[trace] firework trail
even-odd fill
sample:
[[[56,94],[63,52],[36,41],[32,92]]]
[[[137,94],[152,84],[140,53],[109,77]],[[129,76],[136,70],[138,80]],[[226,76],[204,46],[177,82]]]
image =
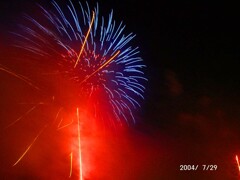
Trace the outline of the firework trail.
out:
[[[35,86],[31,79],[14,72],[3,66],[0,66],[0,70],[9,74],[23,81],[37,90],[45,91],[54,100],[60,102],[60,107],[52,124],[60,119],[56,130],[60,130],[74,124],[74,119],[76,120],[78,141],[79,173],[80,179],[83,179],[81,142],[80,135],[81,127],[79,113],[86,110],[94,118],[113,125],[128,125],[136,122],[134,115],[140,107],[141,101],[144,99],[145,83],[147,79],[144,74],[145,65],[140,55],[139,48],[131,45],[132,40],[136,35],[132,33],[125,33],[125,26],[123,22],[117,23],[113,18],[113,11],[111,11],[107,18],[99,15],[99,9],[98,4],[91,10],[87,2],[84,6],[82,3],[69,1],[66,5],[60,6],[57,2],[52,1],[53,10],[49,10],[38,4],[41,15],[36,17],[24,15],[24,22],[18,25],[19,31],[13,33],[15,46],[24,50],[27,55],[36,61],[45,64],[50,64],[53,69],[50,73],[45,73],[45,75],[53,76],[57,74],[73,85],[74,89],[68,88],[63,82],[63,94],[59,94],[55,92],[47,92],[49,88]],[[63,123],[64,119],[61,115],[66,107],[66,104],[71,104],[71,109],[75,112],[77,108],[76,116],[69,123]],[[13,166],[17,165],[30,149],[46,128],[46,125],[38,134]],[[24,114],[7,126],[8,129],[36,109],[41,102],[31,108]],[[71,177],[73,172],[73,162],[74,152],[70,152],[70,170],[69,177]]]

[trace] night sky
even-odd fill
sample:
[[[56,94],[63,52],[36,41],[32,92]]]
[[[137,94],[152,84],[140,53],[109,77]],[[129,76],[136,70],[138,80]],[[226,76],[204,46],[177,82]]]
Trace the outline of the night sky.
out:
[[[118,22],[123,20],[127,32],[133,32],[137,35],[133,43],[140,47],[142,57],[147,66],[145,74],[149,80],[146,86],[145,100],[142,106],[141,112],[137,115],[138,123],[115,136],[109,135],[109,138],[104,140],[99,138],[102,143],[96,143],[93,145],[101,148],[100,153],[107,154],[106,160],[99,153],[95,156],[96,168],[99,173],[89,175],[89,179],[157,179],[172,179],[176,180],[187,179],[239,179],[240,175],[235,158],[236,154],[240,157],[240,43],[240,30],[239,26],[240,14],[238,4],[224,3],[194,2],[185,3],[166,1],[109,1],[100,0],[99,5],[100,11],[106,15],[112,8],[114,12],[114,17]],[[9,55],[9,36],[8,31],[14,27],[14,23],[19,19],[22,13],[31,11],[30,7],[34,5],[33,1],[21,0],[23,1],[5,0],[0,2],[0,46],[1,50],[0,63],[15,68],[20,72],[27,71],[27,68],[16,67],[19,63],[13,61]],[[18,144],[16,137],[9,135],[14,132],[14,128],[8,131],[1,127],[1,144],[5,144],[1,151],[1,164],[0,177],[7,179],[43,179],[48,176],[38,176],[38,169],[47,173],[40,164],[33,163],[33,168],[29,161],[24,161],[26,165],[20,165],[20,167],[10,167],[13,160],[18,156],[13,148]],[[26,87],[22,87],[21,83],[0,71],[0,125],[5,126],[25,110],[18,109],[14,117],[13,109],[19,107],[13,102],[26,98],[34,100],[40,98],[37,94]],[[180,171],[180,165],[199,165],[199,169],[195,171]],[[218,165],[217,171],[202,171],[202,165]],[[49,6],[49,1],[37,0],[44,5]],[[89,1],[90,5],[95,5],[95,1]],[[42,124],[36,121],[41,117],[34,121],[35,125]],[[15,154],[9,160],[8,158],[11,153]],[[20,132],[21,127],[17,128],[16,132]],[[53,174],[56,169],[50,168]],[[32,136],[30,132],[24,136]],[[48,137],[43,137],[42,143]],[[54,143],[54,137],[49,141]],[[20,93],[14,92],[16,88]],[[45,158],[44,153],[39,153]],[[12,141],[16,145],[11,145]],[[20,149],[24,151],[24,146]]]

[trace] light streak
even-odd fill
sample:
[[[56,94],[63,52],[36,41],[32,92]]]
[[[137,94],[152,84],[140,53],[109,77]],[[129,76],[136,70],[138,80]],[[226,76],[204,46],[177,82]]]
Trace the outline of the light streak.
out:
[[[80,84],[80,85],[86,81],[99,71],[106,66],[113,60],[114,60],[114,59],[120,52],[120,50],[118,50],[111,58],[102,65],[96,70],[91,74],[84,79]]]
[[[25,117],[35,109],[39,104],[36,105],[31,108],[21,116],[18,118],[13,122],[4,128],[6,129],[12,126]]]
[[[71,178],[72,174],[72,163],[73,155],[71,151],[70,156],[70,169],[69,178]]]
[[[60,130],[69,126],[73,123],[73,118],[70,123],[67,124],[60,127],[60,126],[62,122],[63,118],[62,117],[60,124],[59,122],[58,129],[56,130]]]
[[[63,109],[63,107],[61,107],[58,111],[56,115],[55,120],[54,119],[53,124],[55,123],[60,113]]]
[[[40,102],[38,103],[34,102],[28,103],[30,102],[21,102],[16,104],[25,105],[33,105],[37,104],[42,105],[46,105],[48,103]]]
[[[63,118],[61,118],[60,123],[59,121],[58,128],[59,128],[63,120]]]
[[[6,68],[2,65],[0,63],[0,70],[5,72],[23,81],[29,85],[30,86],[38,90],[40,90],[40,88],[35,85],[26,77],[16,73]]]
[[[77,114],[78,128],[78,147],[79,161],[79,170],[80,180],[83,180],[83,175],[82,166],[82,162],[81,147],[81,143],[80,128],[80,121],[79,114],[79,110],[77,107]]]
[[[235,156],[237,164],[239,172],[240,174],[240,166],[238,156],[236,154],[236,158]]]
[[[32,142],[27,148],[17,161],[13,164],[13,166],[17,165],[27,153],[38,138],[45,129],[47,126],[47,124],[37,135]]]
[[[79,53],[78,57],[74,66],[75,69],[80,59],[82,53],[85,45],[87,41],[89,34],[92,28],[92,25],[94,21],[95,15],[94,11],[93,10],[93,14],[91,22],[89,26],[89,28],[85,37],[84,40],[83,44]]]

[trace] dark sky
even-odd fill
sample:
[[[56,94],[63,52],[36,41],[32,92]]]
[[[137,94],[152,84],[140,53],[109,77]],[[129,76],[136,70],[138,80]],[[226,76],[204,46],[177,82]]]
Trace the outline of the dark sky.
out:
[[[240,157],[240,69],[240,30],[239,25],[240,13],[237,4],[227,2],[223,3],[196,2],[150,1],[103,1],[98,1],[102,11],[106,13],[112,8],[115,13],[114,17],[119,21],[123,20],[126,25],[126,30],[137,34],[135,41],[141,50],[141,55],[147,65],[146,74],[149,80],[147,86],[146,97],[139,122],[136,126],[130,128],[133,132],[127,133],[124,138],[118,141],[111,139],[109,140],[116,149],[125,143],[132,144],[127,147],[125,145],[122,153],[105,145],[113,155],[108,159],[115,158],[117,163],[123,164],[122,155],[128,155],[131,163],[126,167],[136,169],[134,174],[127,170],[124,174],[123,179],[158,179],[239,179],[239,175],[234,157],[237,153]],[[25,11],[29,11],[33,1],[24,0],[20,1],[9,0],[0,2],[1,42],[0,47],[5,47],[8,42],[7,30],[12,27],[15,20]],[[218,164],[219,170],[212,172],[183,172],[179,171],[179,164]],[[119,168],[112,170],[110,165],[112,161],[107,161],[107,169],[113,174],[121,174]],[[143,163],[142,167],[132,163],[142,156],[140,163]],[[48,1],[38,0],[42,4],[47,5]],[[5,170],[2,174],[7,177]],[[5,61],[2,57],[0,62]]]

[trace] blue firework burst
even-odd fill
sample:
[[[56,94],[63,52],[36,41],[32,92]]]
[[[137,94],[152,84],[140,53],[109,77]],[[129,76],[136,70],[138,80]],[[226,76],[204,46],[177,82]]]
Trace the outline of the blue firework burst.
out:
[[[140,108],[141,99],[144,99],[144,94],[145,88],[144,83],[147,79],[144,74],[144,70],[145,66],[141,57],[139,48],[131,46],[131,42],[135,37],[135,33],[126,33],[123,22],[117,23],[113,18],[113,11],[110,12],[107,18],[99,15],[99,8],[98,3],[91,11],[87,1],[85,5],[79,3],[74,5],[72,1],[68,1],[67,5],[62,7],[56,2],[52,0],[53,10],[48,10],[39,5],[42,14],[36,18],[26,15],[25,18],[27,23],[19,25],[21,29],[19,33],[14,33],[18,38],[17,46],[22,48],[34,55],[38,60],[44,58],[54,62],[61,72],[70,80],[77,84],[79,90],[79,94],[87,98],[94,110],[95,114],[104,117],[109,117],[117,122],[135,122],[134,111]]]

